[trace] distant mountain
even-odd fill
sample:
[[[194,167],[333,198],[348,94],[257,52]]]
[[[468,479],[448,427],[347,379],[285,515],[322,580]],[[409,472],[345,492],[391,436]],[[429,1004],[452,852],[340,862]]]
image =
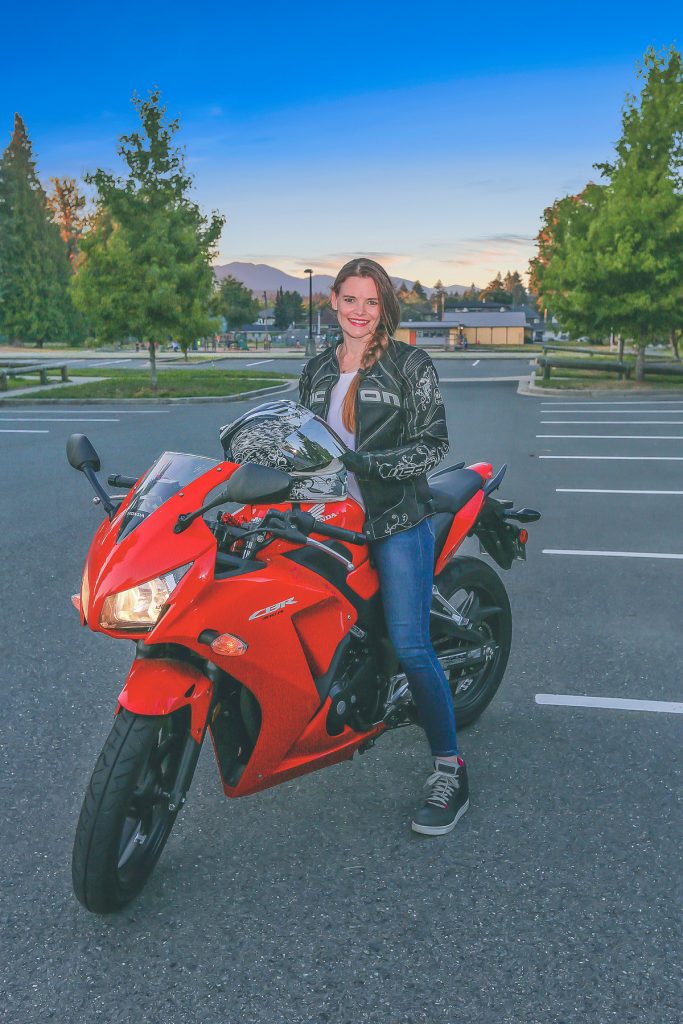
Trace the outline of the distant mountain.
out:
[[[301,279],[269,265],[235,261],[227,264],[214,267],[214,274],[219,281],[227,276],[231,276],[238,280],[253,292],[256,297],[260,298],[265,290],[270,301],[281,286],[284,291],[297,291],[304,297],[308,296],[309,289],[308,276]],[[312,292],[328,293],[335,278],[331,275],[321,274],[312,274]],[[412,289],[414,281],[400,277],[390,277],[396,289],[404,281],[408,290]],[[445,288],[449,294],[461,294],[467,290],[467,286],[454,284]],[[434,289],[423,285],[425,292],[430,296]]]

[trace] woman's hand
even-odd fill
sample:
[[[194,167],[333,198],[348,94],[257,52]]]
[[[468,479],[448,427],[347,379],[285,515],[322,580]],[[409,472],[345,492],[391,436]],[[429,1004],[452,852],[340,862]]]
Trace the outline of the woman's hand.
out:
[[[363,470],[364,464],[363,456],[348,448],[340,457],[340,460],[346,469],[357,475]]]

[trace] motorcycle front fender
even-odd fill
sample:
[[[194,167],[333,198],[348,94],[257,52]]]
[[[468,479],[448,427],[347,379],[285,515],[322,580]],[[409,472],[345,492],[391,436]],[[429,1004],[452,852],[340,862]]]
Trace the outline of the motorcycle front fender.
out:
[[[119,695],[117,711],[122,707],[136,714],[153,716],[170,714],[186,706],[190,709],[192,738],[198,743],[202,741],[210,706],[213,686],[210,680],[189,664],[174,659],[138,659],[134,661],[123,689]]]

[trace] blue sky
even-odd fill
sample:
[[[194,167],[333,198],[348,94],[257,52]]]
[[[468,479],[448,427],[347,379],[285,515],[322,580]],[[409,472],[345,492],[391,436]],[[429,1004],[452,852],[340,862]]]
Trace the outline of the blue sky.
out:
[[[609,157],[620,128],[620,112],[626,92],[637,90],[634,66],[647,46],[683,45],[683,7],[676,3],[578,3],[553,10],[546,4],[475,7],[448,3],[296,4],[163,4],[120,3],[114,7],[76,1],[64,9],[39,3],[5,12],[0,70],[0,147],[8,140],[15,109],[24,116],[43,177],[82,174],[99,166],[117,169],[116,140],[136,124],[130,96],[158,85],[172,115],[179,115],[198,202],[227,216],[219,261],[265,262],[302,277],[305,267],[332,274],[353,255],[372,255],[394,275],[420,279],[425,284],[485,283],[497,270],[526,269],[544,207],[596,176],[591,164]]]

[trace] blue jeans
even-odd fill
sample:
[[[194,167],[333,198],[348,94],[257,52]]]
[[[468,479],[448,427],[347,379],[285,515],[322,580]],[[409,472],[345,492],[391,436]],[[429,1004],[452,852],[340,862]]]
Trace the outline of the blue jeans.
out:
[[[378,573],[388,632],[405,674],[433,755],[438,756],[452,756],[458,753],[454,707],[449,683],[435,653],[430,636],[430,621],[434,560],[434,534],[431,520],[427,518],[415,526],[371,543],[370,548]]]

